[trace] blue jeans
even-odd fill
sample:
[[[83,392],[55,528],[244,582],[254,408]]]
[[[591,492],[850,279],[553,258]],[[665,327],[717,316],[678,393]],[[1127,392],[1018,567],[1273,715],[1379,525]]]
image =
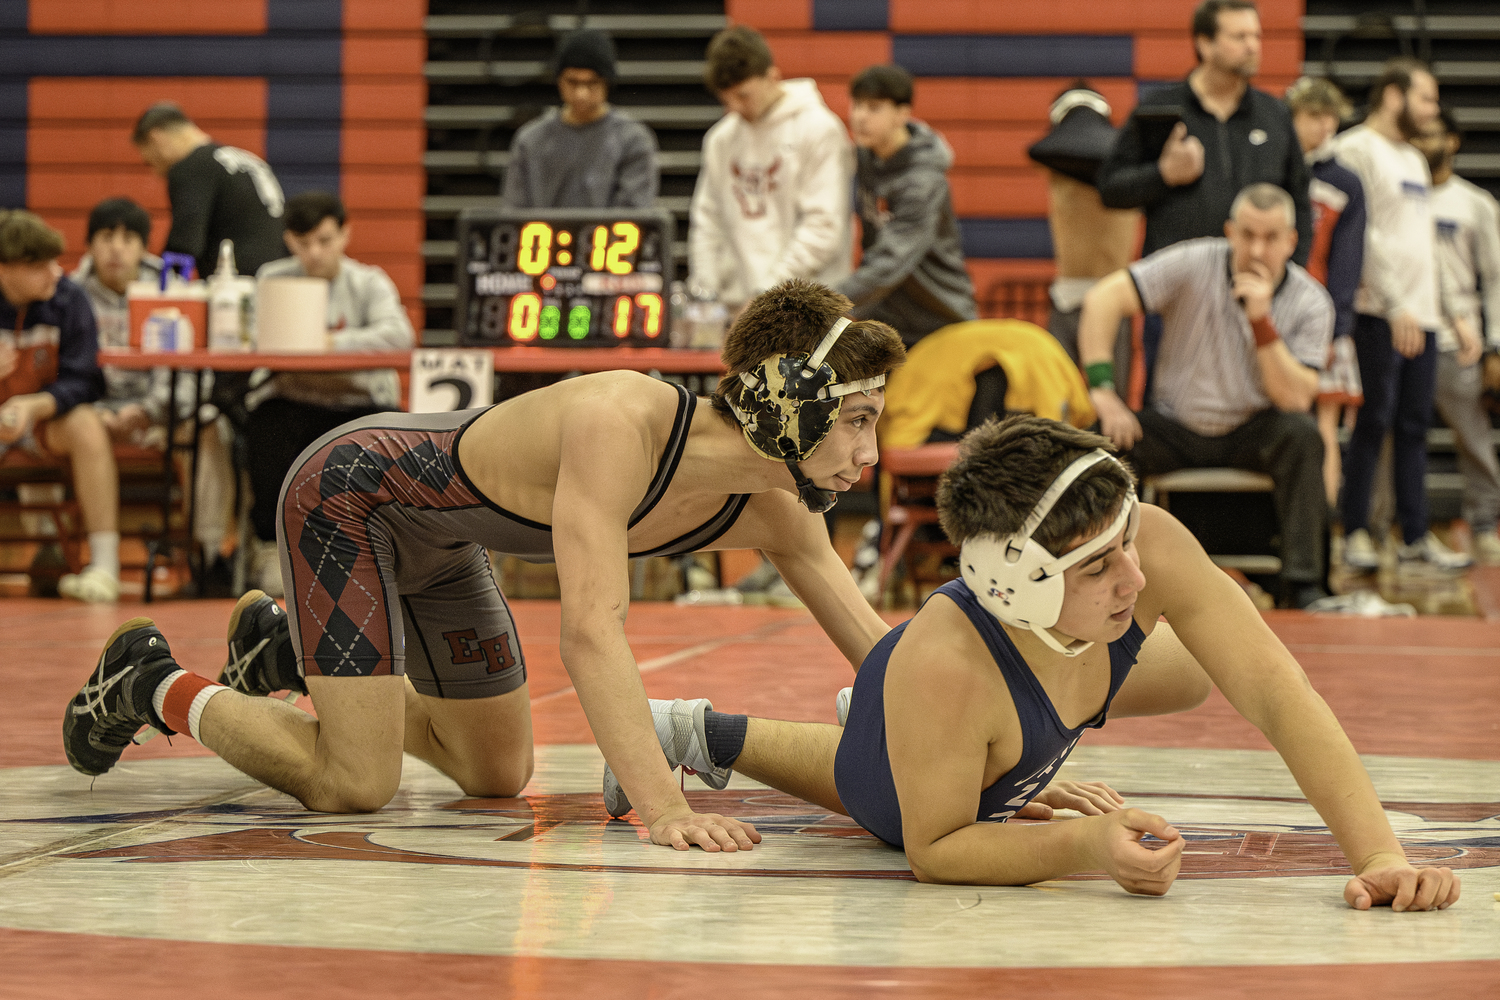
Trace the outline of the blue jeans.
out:
[[[1422,538],[1429,528],[1426,488],[1427,451],[1426,436],[1432,417],[1438,356],[1435,333],[1427,330],[1424,351],[1413,359],[1402,357],[1392,346],[1390,323],[1373,316],[1357,313],[1353,335],[1365,397],[1347,448],[1344,466],[1343,523],[1346,534],[1367,527],[1375,471],[1386,433],[1392,434],[1396,509],[1404,540],[1408,545]]]

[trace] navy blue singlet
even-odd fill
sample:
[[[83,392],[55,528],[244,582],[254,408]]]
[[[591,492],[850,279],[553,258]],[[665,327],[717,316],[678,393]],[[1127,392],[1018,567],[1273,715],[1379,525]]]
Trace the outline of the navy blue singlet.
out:
[[[983,638],[1010,690],[1022,731],[1022,753],[1017,765],[981,793],[976,822],[1002,822],[1011,817],[1050,781],[1086,728],[1099,728],[1104,724],[1110,704],[1134,664],[1145,635],[1136,621],[1121,638],[1109,644],[1111,679],[1105,704],[1096,717],[1073,729],[1064,725],[1042,686],[998,622],[980,603],[960,578],[935,590],[956,602]],[[887,752],[883,688],[889,656],[906,630],[907,622],[895,627],[875,645],[863,662],[856,679],[850,711],[836,756],[835,781],[842,804],[862,827],[893,846],[903,847],[901,813]]]

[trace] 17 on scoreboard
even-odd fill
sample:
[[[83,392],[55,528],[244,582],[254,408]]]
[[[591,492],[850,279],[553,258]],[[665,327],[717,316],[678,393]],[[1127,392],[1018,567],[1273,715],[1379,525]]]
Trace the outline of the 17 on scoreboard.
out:
[[[675,268],[672,255],[673,217],[663,209],[464,209],[458,219],[457,298],[455,314],[459,344],[467,346],[529,345],[554,346],[666,345],[669,322],[669,286]]]

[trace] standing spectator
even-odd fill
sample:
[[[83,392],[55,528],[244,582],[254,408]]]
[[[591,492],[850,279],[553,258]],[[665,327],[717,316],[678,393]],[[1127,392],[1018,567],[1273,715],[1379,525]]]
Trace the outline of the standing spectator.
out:
[[[246,433],[252,493],[251,524],[257,539],[250,570],[252,585],[274,596],[281,596],[280,564],[276,546],[277,500],[285,475],[301,451],[325,433],[355,418],[400,408],[399,383],[395,370],[379,370],[330,373],[280,373],[252,394],[250,419]],[[351,234],[343,204],[334,194],[304,191],[287,202],[285,244],[294,256],[262,266],[257,279],[310,276],[330,281],[327,317],[328,350],[333,353],[409,349],[414,345],[414,331],[393,282],[381,268],[352,260],[344,255]]]
[[[263,264],[286,255],[281,239],[284,196],[273,171],[262,159],[242,149],[219,144],[192,122],[178,105],[163,101],[145,110],[135,125],[131,138],[148,167],[166,179],[173,222],[164,249],[194,256],[199,276],[207,276],[215,269],[222,239],[232,240],[238,272],[253,275]]]
[[[656,137],[649,127],[621,115],[607,101],[616,77],[616,51],[610,35],[596,30],[578,30],[561,39],[554,62],[555,79],[563,104],[521,127],[514,138],[502,192],[506,205],[515,208],[588,207],[649,207],[654,204],[659,187]]]
[[[1283,604],[1301,608],[1324,597],[1324,533],[1328,510],[1321,474],[1323,445],[1310,411],[1332,335],[1334,312],[1329,293],[1290,257],[1298,241],[1293,197],[1279,186],[1261,183],[1248,187],[1233,203],[1224,238],[1187,240],[1157,252],[1101,281],[1085,298],[1079,331],[1080,351],[1103,432],[1123,450],[1131,447],[1130,460],[1143,477],[1183,468],[1229,466],[1267,474],[1272,478],[1281,538]],[[1163,316],[1162,352],[1151,401],[1136,417],[1113,390],[1112,342],[1123,318],[1146,309]]]
[[[1500,350],[1500,206],[1492,195],[1453,172],[1454,158],[1462,142],[1462,133],[1446,108],[1414,144],[1426,157],[1433,177],[1432,200],[1443,315],[1439,331],[1435,400],[1438,413],[1455,433],[1464,484],[1462,510],[1473,536],[1473,555],[1484,565],[1500,564],[1500,539],[1495,532],[1500,511],[1500,475],[1488,412],[1481,406],[1482,374],[1479,362],[1482,352]]]
[[[118,473],[107,430],[92,402],[99,398],[103,380],[97,362],[97,327],[86,295],[63,272],[57,261],[65,247],[62,235],[29,211],[0,212],[0,455],[15,447],[42,458],[66,458],[71,465],[74,489],[88,536],[91,563],[78,574],[65,574],[58,583],[63,596],[90,602],[114,602],[119,592]]]
[[[126,197],[102,201],[91,211],[87,224],[89,248],[70,278],[86,293],[97,324],[99,348],[121,350],[129,347],[128,285],[135,280],[155,282],[160,276],[161,260],[146,251],[152,225],[148,212]],[[118,442],[165,447],[168,409],[171,403],[172,371],[164,367],[145,372],[104,365],[105,396],[94,404],[111,437]],[[196,539],[211,556],[217,552],[233,516],[234,472],[229,454],[227,421],[221,419],[203,428],[199,440],[194,526]],[[190,419],[197,399],[197,372],[177,372],[178,418]]]
[[[742,24],[717,33],[706,51],[705,83],[729,112],[705,134],[702,163],[691,205],[689,244],[692,294],[717,300],[734,312],[759,293],[790,278],[805,278],[836,288],[851,272],[851,194],[854,164],[850,143],[841,120],[825,105],[813,79],[783,80],[762,34]]]
[[[977,318],[973,288],[966,267],[946,174],[953,162],[953,153],[941,135],[922,122],[910,120],[914,81],[907,71],[892,64],[862,70],[851,82],[851,124],[857,152],[855,203],[862,225],[863,258],[857,270],[836,287],[854,303],[853,317],[881,320],[897,329],[908,348],[922,337],[946,325]]]
[[[1047,168],[1049,197],[1048,220],[1053,243],[1056,276],[1050,288],[1051,309],[1047,329],[1078,364],[1078,325],[1085,294],[1101,279],[1125,267],[1134,257],[1140,218],[1138,211],[1105,208],[1096,185],[1099,167],[1114,145],[1117,130],[1110,123],[1111,108],[1103,96],[1080,79],[1054,101],[1049,111],[1050,133],[1027,150],[1030,158]],[[1128,386],[1132,365],[1132,338],[1129,328],[1123,326],[1116,341],[1114,363],[1122,388]]]
[[[1335,306],[1335,325],[1329,360],[1320,378],[1317,418],[1324,445],[1324,477],[1329,504],[1336,505],[1342,475],[1338,430],[1345,408],[1357,409],[1364,400],[1352,338],[1355,316],[1355,300],[1364,259],[1365,211],[1363,189],[1357,176],[1336,162],[1331,143],[1340,123],[1352,115],[1352,107],[1336,86],[1326,79],[1305,77],[1295,82],[1285,97],[1303,153],[1313,176],[1310,186],[1314,232],[1307,270],[1328,288]]]
[[[1104,205],[1114,208],[1145,208],[1146,224],[1144,255],[1182,240],[1219,234],[1239,191],[1256,182],[1277,184],[1293,196],[1299,242],[1293,261],[1306,262],[1311,242],[1308,172],[1286,108],[1275,98],[1248,85],[1260,68],[1261,28],[1255,4],[1244,0],[1204,0],[1194,12],[1190,29],[1199,65],[1180,83],[1151,93],[1148,104],[1137,108],[1123,126],[1112,153],[1099,170],[1098,185]],[[1166,134],[1140,116],[1147,107],[1174,110],[1182,119]]]
[[[1371,88],[1367,120],[1334,140],[1337,158],[1360,178],[1367,204],[1365,254],[1353,333],[1364,396],[1348,446],[1343,499],[1344,560],[1351,569],[1371,572],[1379,566],[1379,553],[1367,529],[1372,491],[1381,446],[1388,433],[1393,435],[1395,500],[1404,541],[1397,553],[1402,563],[1423,563],[1449,571],[1470,565],[1469,557],[1451,552],[1429,531],[1426,487],[1427,449],[1426,436],[1433,406],[1438,353],[1435,336],[1441,324],[1435,238],[1427,160],[1410,143],[1434,122],[1439,110],[1437,81],[1423,63],[1406,57],[1389,60]]]

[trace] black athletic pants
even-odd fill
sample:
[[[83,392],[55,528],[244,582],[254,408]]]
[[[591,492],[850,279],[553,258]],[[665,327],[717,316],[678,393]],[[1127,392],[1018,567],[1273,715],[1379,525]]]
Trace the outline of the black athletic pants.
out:
[[[1273,478],[1275,507],[1281,531],[1282,579],[1292,584],[1322,583],[1325,567],[1325,530],[1329,510],[1322,476],[1323,446],[1315,420],[1307,413],[1286,413],[1271,409],[1260,411],[1239,427],[1220,437],[1203,437],[1149,407],[1137,414],[1144,434],[1128,457],[1141,477],[1187,468],[1226,466],[1262,473]]]
[[[253,496],[251,523],[257,538],[262,541],[276,541],[276,508],[283,481],[294,462],[304,449],[326,433],[354,419],[386,411],[386,407],[329,408],[274,397],[264,401],[250,413],[246,429],[247,462]]]

